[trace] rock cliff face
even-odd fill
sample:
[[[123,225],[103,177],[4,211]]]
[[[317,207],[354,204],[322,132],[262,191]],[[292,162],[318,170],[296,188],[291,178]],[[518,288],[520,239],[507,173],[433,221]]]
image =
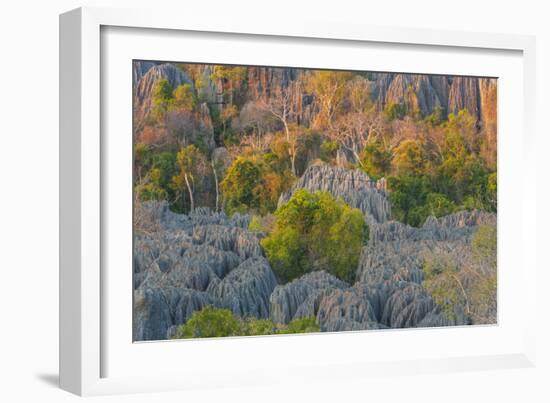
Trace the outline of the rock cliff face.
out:
[[[464,108],[468,109],[471,114],[483,122],[493,120],[496,115],[495,107],[497,79],[456,76],[431,76],[415,74],[393,73],[374,73],[372,77],[372,96],[380,105],[384,106],[389,103],[406,105],[409,110],[419,111],[422,116],[426,116],[439,107],[448,113],[455,113]]]
[[[184,71],[169,63],[151,66],[145,62],[134,63],[134,79],[137,79],[135,90],[134,107],[134,117],[138,126],[140,122],[147,118],[152,106],[152,91],[156,82],[160,80],[167,80],[173,88],[183,84],[193,84],[191,80]]]
[[[447,108],[448,113],[455,113],[465,108],[469,110],[472,115],[479,118],[481,117],[478,79],[469,77],[454,77],[450,87]]]
[[[390,205],[384,192],[378,189],[376,182],[372,181],[365,173],[359,170],[348,170],[344,168],[327,165],[313,165],[308,168],[289,192],[282,194],[279,200],[279,205],[286,203],[297,189],[306,189],[311,192],[320,191],[324,191],[328,192],[337,198],[341,198],[350,206],[361,210],[369,223],[381,223],[390,219]]]
[[[134,86],[136,86],[146,72],[150,69],[156,65],[156,63],[155,62],[145,61],[137,61],[133,63],[133,82]]]
[[[133,64],[135,132],[140,132],[144,126],[152,106],[151,98],[153,86],[157,80],[166,79],[174,88],[183,83],[194,85],[193,79],[200,80],[197,90],[198,98],[207,103],[210,109],[219,113],[229,104],[237,104],[242,110],[244,105],[268,96],[281,87],[286,87],[310,72],[303,69],[267,67],[248,67],[244,81],[236,87],[221,79],[213,79],[214,65],[196,65],[193,72],[188,74],[173,64],[141,61]],[[468,109],[481,125],[496,125],[496,101],[497,79],[456,76],[429,75],[401,73],[369,73],[368,78],[373,100],[383,108],[390,103],[404,105],[409,112],[420,114],[423,118],[439,108],[448,113],[455,113],[464,108]],[[302,87],[293,89],[292,100],[297,122],[306,127],[310,125],[317,109],[313,97]],[[212,124],[210,114],[202,110],[200,120],[207,126]],[[218,138],[218,144],[213,144],[213,134],[206,136],[211,150],[217,145],[222,145]]]

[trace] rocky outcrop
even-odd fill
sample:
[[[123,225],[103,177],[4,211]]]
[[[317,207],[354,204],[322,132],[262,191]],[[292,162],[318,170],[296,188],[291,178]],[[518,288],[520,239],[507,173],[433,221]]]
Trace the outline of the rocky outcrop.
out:
[[[271,319],[276,323],[287,324],[292,320],[297,318],[309,316],[315,316],[316,312],[315,303],[322,292],[348,288],[348,284],[338,279],[332,275],[324,271],[320,271],[307,274],[287,284],[276,287],[270,297],[271,311]]]
[[[496,225],[496,214],[475,210],[473,211],[463,211],[439,218],[429,217],[421,228],[415,228],[410,226],[396,221],[388,221],[379,225],[371,226],[370,231],[370,241],[372,245],[381,242],[400,240],[418,241],[425,240],[455,240],[468,238],[476,230],[479,225]]]
[[[419,112],[422,116],[426,116],[438,107],[442,106],[441,101],[436,90],[432,85],[427,75],[398,74],[391,81],[386,91],[384,103],[401,104],[405,105],[408,111],[415,112]]]
[[[199,244],[206,245],[210,245],[220,250],[227,251],[231,251],[237,254],[243,260],[251,257],[260,256],[262,253],[257,237],[254,233],[239,227],[208,224],[210,225],[203,225],[195,226],[193,230],[193,242]]]
[[[441,313],[440,309],[422,287],[424,276],[422,267],[427,256],[452,256],[454,261],[461,267],[467,267],[470,263],[467,259],[472,256],[470,241],[480,225],[496,226],[496,215],[478,211],[464,211],[436,219],[431,216],[421,228],[415,228],[393,221],[380,224],[371,225],[370,238],[369,243],[363,248],[356,276],[358,284],[366,285],[371,293],[376,290],[376,305],[375,313],[379,322],[383,325],[393,328],[428,326],[446,326],[452,324],[468,324],[463,311],[457,310],[452,320]]]
[[[316,317],[322,331],[362,330],[373,329],[379,328],[376,319],[374,311],[370,304],[369,300],[361,293],[356,289],[352,287],[345,289],[337,289],[330,292],[325,292],[320,300]]]
[[[134,304],[133,337],[135,341],[150,340],[163,340],[167,338],[168,331],[175,325],[185,323],[191,316],[194,311],[199,310],[206,306],[212,305],[216,305],[216,301],[212,300],[207,293],[185,288],[157,288],[139,287],[134,293]]]
[[[479,118],[481,115],[480,110],[479,87],[479,79],[472,77],[454,77],[449,91],[449,95],[447,107],[447,113],[456,113],[463,109],[468,109],[472,115]]]
[[[293,320],[305,317],[315,317],[322,331],[360,330],[381,328],[376,322],[377,318],[369,297],[376,298],[363,287],[351,287],[346,283],[323,271],[307,274],[285,285],[277,286],[270,297],[271,307],[271,319],[276,323],[286,324]]]
[[[136,234],[134,248],[134,340],[152,340],[165,339],[174,334],[178,325],[185,323],[195,311],[209,305],[232,309],[235,314],[243,316],[269,317],[269,298],[276,285],[275,276],[261,252],[258,239],[255,234],[246,230],[249,220],[247,216],[235,215],[230,218],[222,213],[214,213],[205,208],[196,209],[188,215],[175,214],[169,210],[165,202],[151,202],[145,204],[143,214],[148,215],[151,222],[156,223],[156,230]]]
[[[443,312],[423,287],[423,266],[428,255],[451,259],[460,267],[473,268],[471,240],[480,225],[496,226],[496,215],[477,211],[455,213],[441,218],[430,217],[422,227],[416,228],[392,221],[376,222],[371,216],[370,239],[362,250],[354,284],[349,284],[324,271],[309,273],[286,284],[279,284],[267,260],[263,257],[257,234],[246,229],[250,218],[238,215],[231,217],[201,207],[186,215],[171,213],[165,203],[147,203],[145,209],[162,230],[155,232],[136,235],[134,261],[134,340],[152,340],[165,339],[176,334],[178,326],[187,322],[194,311],[210,306],[229,309],[237,316],[269,319],[278,324],[285,324],[304,317],[314,317],[323,332],[358,330],[463,325],[470,323],[462,306],[456,305],[453,316]],[[329,185],[318,172],[313,176],[321,188],[353,203],[356,192],[371,192],[371,188],[362,189],[352,170],[351,185]],[[482,323],[494,323],[496,319],[496,301],[481,310]],[[362,210],[366,214],[373,214],[370,206]],[[326,170],[325,174],[334,175],[334,170]],[[304,186],[313,183],[312,179],[304,182]],[[358,208],[367,206],[359,203]]]
[[[483,122],[496,121],[496,96],[497,80],[492,78],[484,78],[457,76],[429,75],[398,73],[372,73],[371,95],[376,102],[383,107],[390,103],[404,105],[408,111],[418,111],[421,116],[426,116],[433,112],[438,106],[448,113],[456,113],[465,107],[475,117]]]
[[[133,64],[133,82],[134,88],[136,87],[138,83],[146,72],[155,66],[156,62],[146,61],[134,61]]]
[[[229,273],[224,279],[211,285],[208,290],[208,294],[218,301],[222,307],[231,309],[235,315],[246,317],[266,318],[269,317],[269,299],[271,294],[277,283],[275,276],[269,264],[265,258],[261,257],[253,257],[246,260],[234,270]]]
[[[479,97],[480,103],[481,121],[486,125],[496,124],[497,120],[497,80],[495,79],[483,78],[479,80]]]
[[[390,205],[384,192],[378,189],[376,183],[369,178],[367,174],[359,170],[348,170],[344,168],[327,165],[313,165],[308,168],[290,191],[282,194],[279,199],[279,206],[287,202],[292,196],[295,191],[299,189],[306,189],[311,192],[320,191],[331,193],[334,197],[343,199],[350,206],[361,210],[369,223],[381,223],[390,219]]]
[[[134,116],[138,127],[140,122],[144,121],[151,111],[152,103],[152,93],[155,83],[160,80],[167,80],[173,89],[182,84],[193,84],[192,81],[185,72],[170,63],[165,63],[152,66],[147,70],[137,82],[135,91],[134,110]],[[134,65],[134,69],[137,68],[143,71],[145,66],[142,61],[139,66]]]
[[[144,203],[144,213],[160,225],[166,236],[173,236],[183,231],[189,235],[193,235],[193,230],[195,226],[217,225],[244,229],[248,227],[251,218],[247,215],[242,215],[237,213],[230,217],[223,212],[212,212],[209,208],[201,207],[196,208],[187,215],[174,213],[169,209],[169,205],[165,200],[160,202],[148,203]]]

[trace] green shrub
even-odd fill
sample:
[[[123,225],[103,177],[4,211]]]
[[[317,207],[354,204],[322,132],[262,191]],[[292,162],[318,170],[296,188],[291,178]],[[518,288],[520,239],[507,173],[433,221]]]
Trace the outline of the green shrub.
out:
[[[253,336],[258,335],[268,335],[276,333],[276,326],[271,320],[267,319],[262,319],[251,318],[242,320],[241,325],[241,334]]]
[[[278,331],[279,334],[293,334],[315,332],[319,332],[321,327],[316,323],[316,319],[313,315],[309,317],[305,317],[291,321],[288,325],[281,327]]]
[[[276,273],[282,281],[289,281],[311,271],[320,270],[325,270],[346,281],[352,281],[354,276],[362,246],[368,238],[368,227],[360,210],[351,208],[341,200],[337,200],[327,192],[319,192],[311,193],[304,189],[299,189],[288,202],[275,211],[276,222],[272,233],[261,241],[268,259]]]
[[[302,318],[291,321],[288,325],[276,324],[268,319],[260,319],[252,317],[246,318],[240,318],[234,315],[231,310],[211,307],[210,306],[194,312],[186,324],[179,326],[176,333],[175,338],[199,338],[216,337],[239,336],[250,336],[280,334],[288,334],[314,332],[319,332],[321,328],[317,325],[315,316]]]
[[[219,309],[212,307],[206,307],[201,310],[194,312],[192,316],[186,324],[179,326],[177,334],[177,338],[196,338],[217,337],[236,336],[241,334],[241,324],[229,309]]]
[[[325,141],[321,143],[320,148],[320,159],[326,162],[330,162],[336,158],[336,154],[339,147],[338,143],[334,141]]]
[[[375,180],[385,176],[390,172],[392,159],[392,155],[391,151],[387,150],[381,142],[372,142],[366,146],[361,156],[361,167],[369,176],[371,178]]]
[[[236,159],[229,168],[224,179],[220,184],[226,211],[230,215],[236,212],[244,213],[251,210],[264,215],[275,210],[280,194],[290,186],[291,182],[291,178],[288,171],[280,173],[272,169],[266,162],[264,158],[256,156],[241,156]]]

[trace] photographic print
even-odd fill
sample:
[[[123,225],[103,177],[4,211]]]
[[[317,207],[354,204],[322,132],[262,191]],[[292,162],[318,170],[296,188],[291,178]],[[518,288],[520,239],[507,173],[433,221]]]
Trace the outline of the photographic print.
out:
[[[497,324],[497,78],[385,72],[319,70],[299,68],[225,65],[135,60],[133,64],[133,179],[133,232],[133,339],[139,341],[290,334]]]

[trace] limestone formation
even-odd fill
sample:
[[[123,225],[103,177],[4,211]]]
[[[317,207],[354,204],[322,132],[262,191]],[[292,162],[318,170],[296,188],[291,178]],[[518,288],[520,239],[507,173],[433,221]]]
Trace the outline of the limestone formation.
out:
[[[254,233],[245,230],[249,221],[248,216],[235,215],[230,218],[222,213],[214,213],[206,208],[199,208],[187,215],[172,213],[165,202],[149,202],[144,205],[143,212],[155,224],[152,231],[136,234],[134,248],[134,340],[159,340],[175,335],[177,326],[185,323],[191,316],[193,312],[206,306],[225,307],[232,309],[236,314],[246,316],[269,317],[269,297],[276,284],[275,276],[266,260],[262,257],[259,242]]]
[[[208,292],[213,298],[219,301],[221,306],[231,309],[235,315],[246,317],[266,318],[269,317],[269,299],[271,294],[277,283],[275,276],[269,264],[265,258],[261,257],[253,257],[246,260],[234,270],[229,273],[225,278],[209,287]]]
[[[446,326],[452,324],[468,324],[464,312],[459,309],[452,320],[443,314],[421,285],[424,278],[422,267],[427,256],[452,256],[453,260],[462,267],[467,267],[472,264],[468,259],[472,254],[470,242],[475,232],[480,225],[496,226],[496,215],[478,211],[464,211],[439,218],[430,217],[422,227],[414,228],[404,224],[392,221],[371,225],[370,238],[369,242],[363,249],[356,275],[358,283],[368,286],[370,290],[377,290],[377,296],[374,304],[376,316],[381,324],[393,328],[425,326]],[[487,318],[496,318],[496,306],[488,308]]]
[[[192,81],[185,72],[170,63],[166,63],[164,64],[159,64],[149,68],[142,76],[137,83],[137,86],[135,92],[134,111],[136,123],[142,122],[148,115],[152,107],[152,94],[155,83],[161,80],[167,80],[172,87],[175,88],[182,84],[193,84]],[[143,71],[143,64],[138,69],[141,67],[141,71]]]
[[[448,104],[447,109],[448,113],[456,113],[463,109],[467,109],[474,117],[479,118],[480,116],[479,96],[478,79],[473,77],[454,77],[449,92]]]
[[[172,326],[184,323],[189,319],[194,311],[202,309],[203,307],[217,304],[206,293],[190,289],[182,288],[145,288],[141,287],[134,291],[134,307],[133,336],[135,341],[152,340],[162,340],[167,338],[167,332]]]
[[[133,64],[133,82],[134,88],[141,79],[145,73],[153,67],[154,67],[156,63],[155,62],[145,61],[135,61]]]
[[[276,287],[270,297],[271,309],[271,319],[276,323],[286,324],[295,318],[315,315],[315,308],[313,303],[321,291],[347,288],[349,285],[330,274],[324,271],[317,271],[305,275],[287,284]]]
[[[367,174],[359,170],[348,170],[344,168],[327,165],[313,165],[308,168],[290,191],[282,194],[279,199],[279,206],[287,202],[292,196],[295,191],[299,189],[306,189],[311,192],[320,191],[325,191],[331,194],[336,198],[340,198],[352,207],[360,209],[369,223],[380,223],[389,220],[390,216],[390,205],[384,192],[377,189],[376,182],[370,179]]]
[[[198,244],[207,245],[211,245],[218,249],[226,251],[231,251],[237,254],[243,260],[251,257],[260,256],[262,252],[256,236],[253,232],[238,227],[211,224],[205,225],[195,226],[193,230],[193,242]]]
[[[308,273],[286,284],[277,284],[277,279],[261,249],[258,234],[248,230],[250,216],[236,214],[232,217],[200,207],[186,215],[171,212],[165,202],[150,202],[143,205],[143,214],[149,217],[153,230],[136,233],[134,261],[134,340],[158,340],[174,336],[179,325],[186,323],[194,312],[208,306],[230,309],[237,316],[270,319],[275,323],[286,324],[295,319],[314,316],[322,331],[332,331],[463,325],[470,323],[462,306],[455,307],[453,315],[445,314],[423,287],[424,276],[423,267],[426,257],[432,255],[451,258],[461,267],[475,267],[476,262],[472,260],[471,240],[480,225],[496,226],[496,214],[477,211],[463,211],[439,218],[431,217],[419,229],[390,220],[389,206],[385,191],[379,190],[365,173],[321,165],[309,167],[291,191],[281,196],[279,204],[286,202],[297,188],[327,191],[362,211],[369,222],[370,238],[362,250],[354,284],[349,284],[324,271]],[[494,323],[496,319],[496,302],[483,307],[477,323]]]
[[[405,105],[409,111],[418,111],[422,116],[426,116],[433,112],[438,106],[448,113],[455,113],[465,108],[476,118],[485,123],[496,121],[496,96],[497,80],[493,78],[483,78],[456,76],[442,76],[401,73],[372,73],[371,97],[383,108],[389,103]]]

